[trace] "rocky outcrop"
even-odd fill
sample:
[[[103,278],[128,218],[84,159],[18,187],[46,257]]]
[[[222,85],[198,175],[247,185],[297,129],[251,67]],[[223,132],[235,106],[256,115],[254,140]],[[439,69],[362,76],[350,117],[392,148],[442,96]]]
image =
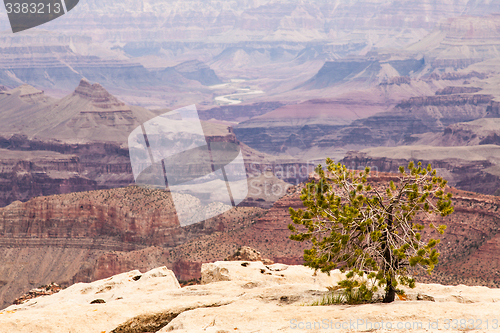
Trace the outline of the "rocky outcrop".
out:
[[[14,306],[15,305],[19,305],[24,303],[32,299],[37,298],[42,296],[46,296],[54,294],[62,290],[62,289],[59,285],[55,283],[51,283],[51,284],[32,289],[29,292],[13,301]]]
[[[356,82],[365,82],[376,83],[384,66],[391,68],[397,75],[388,80],[382,81],[381,85],[395,85],[408,84],[412,80],[407,76],[411,73],[417,73],[425,67],[425,58],[415,59],[411,58],[402,60],[386,60],[383,55],[379,55],[373,52],[373,56],[367,55],[367,57],[348,57],[335,61],[327,61],[314,77],[304,83],[304,87],[315,89],[324,88],[336,85],[344,81],[352,80]]]
[[[239,140],[256,149],[273,154],[290,154],[294,156],[306,155],[310,151],[319,156],[326,157],[328,153],[335,154],[335,150],[361,149],[366,147],[389,146],[412,144],[417,140],[416,136],[429,132],[436,133],[442,132],[446,127],[459,122],[467,122],[486,117],[498,117],[499,111],[492,95],[472,93],[470,89],[446,88],[437,95],[412,97],[401,100],[395,105],[388,100],[382,101],[365,101],[362,96],[336,100],[313,100],[295,105],[284,106],[269,113],[243,122],[235,126],[235,132]],[[380,85],[376,89],[402,89],[398,87]],[[377,90],[377,94],[388,94]],[[318,150],[324,150],[323,154],[318,153]]]
[[[33,197],[109,188],[124,187],[134,182],[127,148],[122,147],[119,143],[109,142],[100,142],[72,144],[54,140],[47,140],[29,139],[23,135],[14,135],[0,138],[0,163],[3,167],[0,171],[0,178],[2,182],[0,193],[0,208],[16,201],[26,201]]]
[[[172,269],[175,273],[178,278],[183,282],[189,283],[189,281],[194,281],[195,283],[199,283],[200,277],[200,270],[203,262],[194,262],[180,259],[176,261],[172,264]]]
[[[218,232],[185,243],[171,250],[168,260],[168,267],[173,267],[179,279],[185,281],[201,278],[199,269],[203,263],[221,261],[235,254],[241,247],[248,247],[260,253],[262,258],[268,258],[272,261],[288,264],[303,264],[303,250],[306,245],[289,239],[290,232],[287,225],[291,223],[288,210],[290,206],[297,208],[304,208],[298,196],[301,186],[290,188],[289,194],[280,199],[273,207],[264,214],[254,215],[251,220],[243,220],[235,215],[234,221],[239,224],[243,222],[243,227],[239,229]]]
[[[313,283],[323,287],[332,286],[336,285],[340,281],[346,278],[339,270],[332,271],[330,275],[322,272],[316,272],[311,268],[303,266],[292,266],[278,263],[276,264],[267,264],[260,262],[249,262],[244,260],[242,261],[227,261],[203,264],[201,268],[201,284],[207,284],[222,281],[230,281],[247,282],[254,285],[266,283],[288,284],[299,283]]]
[[[67,91],[69,87],[75,86],[83,77],[93,81],[97,81],[117,87],[127,88],[132,87],[140,87],[161,83],[156,77],[140,64],[120,59],[109,59],[75,53],[70,46],[75,43],[87,48],[91,42],[91,38],[71,36],[72,41],[57,41],[55,46],[53,41],[47,41],[49,45],[37,47],[10,46],[2,48],[3,53],[0,57],[0,81],[6,85],[15,86],[22,82],[37,86],[54,88]],[[28,37],[24,45],[33,43],[33,38]],[[127,76],[140,78],[136,80],[126,80]],[[37,35],[38,42],[43,44],[43,38]]]
[[[407,109],[415,107],[432,106],[441,106],[458,105],[456,106],[472,105],[489,104],[492,100],[493,96],[489,95],[485,95],[477,94],[469,95],[447,96],[452,93],[436,93],[436,95],[445,95],[443,96],[433,96],[417,97],[413,97],[408,100],[404,100],[396,106],[402,109]]]
[[[219,120],[230,121],[235,121],[239,122],[243,121],[262,115],[279,108],[284,105],[282,102],[264,102],[260,103],[244,104],[219,106],[207,109],[203,109],[199,110],[200,119],[205,120],[215,119]]]
[[[443,71],[448,68],[460,69],[461,68],[466,68],[475,63],[478,63],[488,59],[493,59],[497,57],[496,48],[491,46],[497,44],[500,37],[498,26],[500,28],[500,18],[496,15],[484,15],[480,17],[467,15],[460,15],[442,21],[437,29],[441,33],[437,34],[430,34],[421,40],[413,49],[425,48],[426,58],[433,68],[438,68]],[[428,43],[432,41],[436,43],[433,45]]]
[[[222,82],[220,78],[216,74],[208,65],[200,61],[196,60],[192,60],[181,63],[170,69],[167,69],[158,73],[158,75],[166,74],[170,75],[169,71],[174,71],[189,80],[194,80],[199,82],[203,85],[209,86],[212,85],[221,84]]]
[[[500,117],[500,102],[492,101],[488,107],[487,108],[488,117],[496,118]]]
[[[276,202],[274,204],[272,208],[262,217],[255,223],[254,227],[256,230],[281,231],[289,231],[287,222],[291,222],[289,212],[290,207],[294,209],[299,209],[303,208],[302,202],[299,197],[300,192],[303,187],[301,185],[294,187],[289,189],[289,193]]]
[[[488,73],[481,73],[471,70],[473,71],[461,72],[447,72],[440,74],[436,73],[432,73],[428,78],[430,80],[445,80],[454,81],[461,80],[478,79],[484,79],[488,77]]]
[[[421,277],[426,281],[451,284],[470,283],[488,286],[500,286],[500,279],[495,272],[500,269],[493,255],[489,255],[493,250],[498,238],[496,231],[500,226],[500,216],[497,211],[500,206],[500,201],[497,197],[473,193],[451,188],[454,198],[455,212],[447,217],[417,218],[425,224],[432,222],[436,224],[446,224],[448,227],[438,248],[441,253],[440,262],[431,276],[422,273]],[[181,256],[186,260],[194,262],[202,262],[222,260],[225,253],[231,254],[242,245],[246,245],[258,250],[262,255],[271,259],[275,262],[279,262],[291,264],[303,264],[303,250],[309,246],[307,243],[294,242],[289,239],[290,233],[288,226],[291,222],[289,211],[289,207],[296,209],[304,208],[299,197],[301,189],[300,185],[296,190],[277,201],[271,209],[254,223],[241,231],[233,234],[215,234],[206,238],[203,242],[196,241],[184,244],[173,251],[173,256]],[[368,181],[377,186],[385,186],[389,180],[398,181],[397,174],[378,172],[372,166],[372,175]],[[473,260],[479,268],[479,262],[483,263],[481,273],[469,268],[462,263],[468,260]],[[486,184],[485,180],[478,180],[477,184]],[[437,236],[429,233],[425,237],[433,237]],[[212,249],[217,243],[217,250]]]
[[[12,95],[16,95],[19,99],[25,103],[33,105],[39,103],[49,103],[54,101],[54,99],[45,95],[43,91],[35,88],[27,84],[24,84],[14,89],[10,89],[10,90],[3,86],[2,85],[3,89],[0,89],[0,95],[8,96]]]
[[[397,76],[399,77],[394,77],[380,83],[380,85],[395,85],[410,84],[412,79],[406,76]]]
[[[54,282],[66,286],[79,282],[89,282],[136,268],[147,270],[160,265],[170,265],[182,280],[189,280],[194,278],[192,270],[199,272],[199,266],[194,265],[171,253],[172,249],[215,232],[233,232],[247,225],[260,214],[261,208],[236,208],[226,213],[192,226],[180,227],[176,217],[172,200],[168,192],[143,189],[137,186],[119,189],[83,192],[32,199],[25,203],[17,202],[0,209],[0,264],[4,268],[0,275],[0,306],[12,302],[14,298],[34,287]],[[55,257],[58,264],[53,263]]]
[[[15,151],[4,149],[0,149],[0,179],[2,179],[0,187],[0,207],[5,206],[15,201],[24,201],[37,196],[72,192],[77,191],[94,190],[99,187],[96,181],[90,178],[87,174],[83,172],[84,168],[78,157],[71,154],[62,154],[48,151],[44,152],[39,151],[37,152]]]
[[[442,147],[476,146],[481,145],[500,145],[499,137],[500,133],[500,118],[493,118],[487,117],[468,122],[452,124],[445,128],[442,133],[427,133],[418,137],[418,141],[414,142],[413,145],[428,145]]]
[[[93,243],[95,239],[107,239],[106,243],[108,248],[116,246],[116,250],[132,249],[161,244],[165,247],[174,247],[193,237],[199,237],[202,233],[209,234],[218,230],[229,230],[234,227],[230,218],[215,218],[194,226],[179,227],[170,193],[162,190],[152,190],[134,186],[126,188],[88,192],[81,192],[64,195],[34,198],[25,203],[16,202],[0,210],[0,242],[29,243],[34,240],[36,244],[45,240],[56,245],[60,241],[62,245],[71,247],[73,242],[76,247],[84,247],[86,242]],[[260,210],[254,208],[240,208],[241,213]]]
[[[333,149],[342,147],[345,143],[339,140],[338,133],[360,118],[367,117],[390,108],[393,102],[383,98],[375,99],[354,98],[350,96],[345,98],[333,99],[315,99],[292,105],[286,105],[261,116],[245,121],[234,126],[234,131],[238,139],[242,142],[257,150],[276,155],[285,155],[300,156],[310,150],[321,149]],[[379,87],[376,89],[384,89]]]
[[[370,166],[374,170],[381,172],[397,172],[399,165],[407,165],[409,160],[419,160],[426,165],[430,163],[442,175],[448,180],[449,184],[462,190],[494,195],[500,187],[500,176],[497,171],[497,163],[494,157],[500,152],[498,145],[485,145],[460,147],[456,146],[450,147],[416,146],[403,146],[388,148],[372,148],[358,152],[354,151],[348,152],[342,162],[349,166],[358,167]]]
[[[404,288],[406,295],[389,304],[374,303],[357,306],[332,305],[328,306],[312,306],[313,303],[332,293],[327,288],[335,286],[342,277],[339,271],[335,271],[329,276],[302,266],[291,266],[280,264],[265,266],[260,263],[230,262],[219,262],[202,266],[203,278],[208,284],[180,288],[172,272],[164,267],[156,268],[145,273],[135,270],[91,283],[74,285],[53,295],[34,299],[20,305],[14,305],[0,311],[0,321],[4,330],[21,332],[89,332],[215,332],[246,331],[259,332],[294,332],[298,329],[309,329],[334,330],[344,328],[354,332],[361,332],[374,327],[387,328],[395,332],[407,332],[409,327],[414,331],[449,332],[450,318],[460,318],[464,313],[475,318],[496,318],[500,296],[499,290],[482,287],[452,286],[417,283],[415,289]],[[479,325],[486,327],[486,319]]]
[[[482,90],[481,88],[474,87],[460,86],[454,87],[456,86],[450,86],[436,91],[436,95],[444,95],[459,94],[470,93],[474,93],[478,92]]]
[[[102,242],[106,247],[124,250],[129,247],[125,244],[130,243],[132,248],[161,243],[173,245],[181,241],[178,231],[173,233],[173,229],[179,228],[172,202],[168,192],[156,192],[135,187],[130,188],[91,192],[81,192],[64,196],[39,197],[24,203],[16,202],[0,210],[0,238],[3,243],[7,242],[13,245],[22,246],[31,242],[39,243],[46,239],[51,244],[65,246],[89,247],[95,239],[108,239]],[[144,200],[141,205],[133,205],[121,206],[129,200],[135,202]],[[147,200],[148,196],[154,196],[156,201]]]
[[[437,59],[433,61],[432,62],[432,66],[435,68],[446,68],[463,69],[469,67],[469,66],[482,61],[485,59],[483,58],[463,58],[461,59]]]
[[[126,105],[108,92],[104,88],[101,84],[97,83],[92,84],[83,78],[77,88],[75,88],[74,95],[78,96],[84,99],[90,100],[92,102],[91,109],[87,110],[82,110],[79,112],[97,112],[101,111],[116,112],[127,112],[131,111]]]
[[[493,96],[476,94],[454,94],[452,95],[443,95],[419,97],[413,97],[400,103],[392,110],[354,121],[321,141],[320,144],[341,146],[356,145],[364,147],[391,146],[416,142],[415,135],[431,132],[438,133],[448,126],[458,122],[466,122],[492,116],[491,107]]]
[[[243,246],[238,249],[234,254],[230,256],[225,259],[227,261],[260,261],[264,264],[267,265],[275,263],[272,260],[268,259],[262,257],[261,253],[253,249],[246,246]]]
[[[360,59],[352,60],[342,60],[331,62],[326,62],[316,75],[304,84],[303,86],[311,89],[318,89],[332,86],[350,78],[355,77],[362,82],[361,79],[370,80],[382,69],[380,63],[375,59]]]

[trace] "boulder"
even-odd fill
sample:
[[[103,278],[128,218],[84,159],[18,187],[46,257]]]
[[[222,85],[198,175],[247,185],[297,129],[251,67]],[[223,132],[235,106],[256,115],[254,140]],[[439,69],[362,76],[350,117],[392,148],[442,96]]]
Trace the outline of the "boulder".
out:
[[[242,246],[232,255],[226,258],[225,260],[228,261],[260,261],[267,265],[275,263],[271,260],[266,258],[262,258],[262,257],[261,253],[256,250],[246,246]]]
[[[43,296],[29,300],[20,305],[13,305],[0,311],[0,332],[104,332],[109,332],[125,321],[138,315],[155,311],[160,302],[158,292],[175,291],[181,289],[173,272],[164,267],[160,267],[143,274],[137,270],[124,273],[90,283],[78,283],[49,296]],[[138,276],[142,277],[138,279],[133,279]]]

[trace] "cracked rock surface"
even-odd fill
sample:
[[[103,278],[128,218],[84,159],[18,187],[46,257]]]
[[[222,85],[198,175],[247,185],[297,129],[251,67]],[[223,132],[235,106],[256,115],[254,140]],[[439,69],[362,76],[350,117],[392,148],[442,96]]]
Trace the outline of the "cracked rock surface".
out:
[[[500,290],[485,287],[455,286],[445,286],[437,284],[417,284],[417,288],[406,290],[406,299],[387,304],[308,306],[328,293],[327,287],[335,285],[344,277],[336,270],[329,276],[302,266],[277,264],[265,265],[260,262],[226,261],[202,265],[203,284],[181,288],[172,272],[163,266],[143,274],[137,270],[90,283],[78,283],[53,295],[38,297],[20,305],[14,305],[0,311],[0,332],[103,333],[176,332],[180,333],[191,332],[296,332],[301,331],[314,332],[337,331],[364,332],[386,332],[388,322],[394,325],[390,332],[433,332],[437,331],[456,332],[464,330],[450,328],[450,319],[464,320],[473,320],[477,332],[488,332],[485,320],[489,320],[489,330],[500,312]],[[96,298],[105,302],[91,304]],[[410,330],[403,325],[413,325]]]

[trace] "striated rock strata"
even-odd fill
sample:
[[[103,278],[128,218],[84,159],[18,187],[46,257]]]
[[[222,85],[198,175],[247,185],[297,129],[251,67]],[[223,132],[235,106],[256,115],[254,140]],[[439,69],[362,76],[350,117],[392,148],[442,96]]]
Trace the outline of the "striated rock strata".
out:
[[[500,201],[498,197],[479,194],[450,188],[454,196],[455,213],[446,217],[433,216],[429,218],[416,218],[427,225],[432,222],[436,224],[446,224],[448,227],[438,248],[441,253],[440,263],[436,268],[432,276],[421,275],[426,281],[451,284],[463,283],[496,287],[500,286],[500,279],[497,273],[500,267],[495,258],[494,252],[498,241],[497,230],[500,226]],[[290,234],[288,226],[291,222],[289,214],[289,207],[296,209],[303,208],[300,196],[300,185],[278,201],[274,205],[266,214],[244,229],[225,233],[215,233],[182,245],[173,251],[173,256],[180,257],[187,261],[196,262],[203,262],[221,260],[238,249],[241,245],[246,245],[258,250],[265,257],[269,258],[275,262],[284,262],[290,264],[302,264],[303,249],[309,244],[292,241],[288,238]],[[374,172],[369,181],[377,186],[385,186],[389,180],[397,181],[397,175],[383,172]],[[437,237],[433,234],[426,234],[425,237]],[[474,264],[466,265],[466,261]]]
[[[25,201],[33,197],[48,195],[128,186],[134,182],[127,144],[130,132],[148,120],[170,110],[161,110],[154,112],[135,106],[128,106],[112,95],[100,84],[82,80],[74,92],[59,100],[49,98],[41,91],[26,84],[15,89],[0,92],[0,101],[2,108],[0,115],[0,166],[0,207],[5,206],[15,201]],[[260,173],[268,169],[272,170],[289,168],[298,170],[304,166],[303,162],[291,158],[278,160],[272,156],[262,154],[241,144],[248,173]],[[203,121],[202,125],[208,142],[224,142],[239,143],[230,126]],[[300,177],[293,174],[281,177],[282,181],[297,183],[307,178],[308,170]],[[272,200],[265,198],[262,204],[269,206]],[[259,205],[259,202],[254,201],[246,204]]]
[[[144,190],[136,187],[33,199],[27,203],[16,203],[0,210],[3,217],[1,241],[5,246],[1,247],[3,261],[0,279],[3,285],[0,290],[4,301],[12,300],[33,287],[53,282],[66,286],[79,281],[89,282],[97,278],[103,278],[135,268],[146,270],[159,265],[165,265],[174,270],[178,278],[185,281],[201,278],[200,269],[203,263],[223,260],[243,246],[251,247],[273,261],[288,264],[302,264],[303,249],[309,244],[290,240],[288,226],[291,222],[289,215],[289,207],[296,209],[303,207],[299,197],[302,186],[292,188],[262,216],[262,210],[254,208],[236,208],[216,218],[184,228],[178,227],[169,207],[170,200],[166,194],[158,191]],[[440,263],[431,277],[422,277],[429,281],[452,284],[463,283],[496,286],[500,284],[496,271],[500,269],[494,258],[498,239],[496,232],[500,226],[498,211],[500,198],[453,189],[456,213],[444,218],[423,219],[424,223],[447,224],[448,228],[438,248],[441,252]],[[383,186],[397,175],[378,172],[369,180],[377,186]]]
[[[478,145],[446,147],[446,145],[442,146],[417,145],[407,146],[370,148],[359,151],[349,151],[341,162],[352,168],[362,168],[368,166],[377,171],[384,172],[397,172],[400,165],[407,165],[410,160],[419,160],[425,165],[430,164],[437,169],[439,174],[446,178],[451,185],[459,189],[493,195],[497,194],[500,187],[500,175],[498,163],[498,156],[500,156],[500,146],[493,144],[486,144],[490,139],[495,141],[495,135],[485,137]],[[468,139],[478,139],[472,136]]]
[[[53,282],[66,286],[82,281],[89,282],[99,278],[105,278],[134,268],[149,269],[162,264],[172,266],[180,259],[172,255],[171,250],[186,242],[214,233],[240,229],[259,216],[261,208],[237,208],[216,217],[197,224],[180,228],[170,194],[164,191],[134,187],[34,198],[25,203],[15,202],[8,206],[0,209],[0,255],[1,259],[0,282],[0,304],[9,304],[16,297],[34,287]],[[179,261],[177,265],[178,273],[181,278],[186,278],[183,272],[190,266]]]

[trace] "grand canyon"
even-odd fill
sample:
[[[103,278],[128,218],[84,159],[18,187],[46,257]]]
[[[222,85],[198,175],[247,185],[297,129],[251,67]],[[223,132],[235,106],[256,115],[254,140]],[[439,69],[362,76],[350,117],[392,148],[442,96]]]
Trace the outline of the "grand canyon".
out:
[[[209,264],[226,260],[244,245],[254,249],[271,262],[292,266],[302,264],[305,244],[289,240],[290,208],[303,208],[300,193],[306,182],[315,180],[314,168],[329,157],[353,169],[371,168],[370,182],[382,187],[395,180],[398,167],[414,160],[431,164],[448,182],[447,190],[453,194],[454,213],[446,217],[416,217],[425,225],[438,222],[449,226],[438,247],[440,260],[431,276],[415,272],[419,282],[499,288],[500,160],[500,2],[481,0],[434,1],[351,0],[153,1],[145,0],[80,1],[69,13],[41,26],[12,34],[4,6],[0,6],[0,219],[0,310],[34,288],[55,283],[65,289],[80,283],[90,284],[134,270],[145,272],[165,266],[176,276],[175,287],[200,283]],[[219,207],[220,214],[190,225],[182,226],[171,190],[136,184],[128,136],[149,121],[195,104],[208,147],[213,143],[238,145],[243,157],[249,195],[234,207]],[[202,170],[202,158],[184,163],[187,170]],[[182,194],[184,202],[196,201],[190,194]]]

